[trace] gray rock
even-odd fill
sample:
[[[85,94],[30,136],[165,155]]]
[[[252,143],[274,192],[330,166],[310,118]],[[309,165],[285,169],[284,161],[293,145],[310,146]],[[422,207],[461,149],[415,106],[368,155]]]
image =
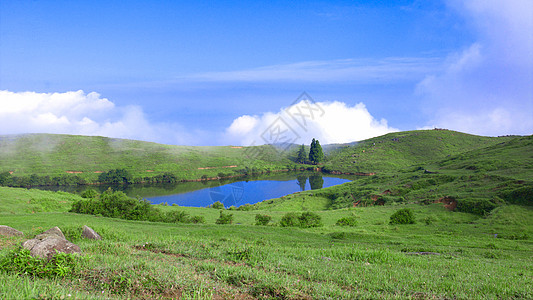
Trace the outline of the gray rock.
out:
[[[60,228],[56,226],[36,236],[35,238],[38,239],[42,240],[43,239],[46,237],[51,236],[53,235],[58,236],[64,239],[66,239]]]
[[[4,225],[0,225],[0,235],[11,237],[14,236],[22,236],[24,235],[23,232],[17,230],[11,227]]]
[[[82,252],[78,245],[76,245],[66,240],[62,232],[58,227],[55,227],[43,233],[38,235],[33,239],[28,240],[23,243],[22,247],[29,250],[32,256],[50,259],[58,252],[69,253],[77,253]]]
[[[84,225],[83,229],[82,236],[89,239],[101,240],[102,239],[100,235],[97,233],[91,228],[85,225]]]

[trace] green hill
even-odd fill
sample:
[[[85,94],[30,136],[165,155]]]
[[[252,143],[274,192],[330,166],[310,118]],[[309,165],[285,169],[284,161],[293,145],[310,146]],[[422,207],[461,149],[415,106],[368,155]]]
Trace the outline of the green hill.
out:
[[[344,146],[330,152],[328,156],[328,161],[323,168],[327,170],[346,172],[380,173],[388,172],[416,165],[424,165],[434,161],[443,159],[450,156],[512,140],[512,137],[488,137],[478,136],[447,130],[421,130],[392,133],[362,141],[352,146]]]
[[[42,176],[59,176],[69,174],[78,176],[90,182],[95,181],[100,173],[115,169],[126,169],[136,178],[150,177],[167,173],[172,173],[180,179],[196,180],[203,176],[210,177],[215,177],[221,173],[228,176],[256,171],[280,170],[294,167],[293,163],[285,157],[279,156],[275,148],[271,146],[241,147],[226,146],[210,147],[176,146],[131,140],[101,137],[43,134],[29,134],[16,136],[0,136],[0,173],[9,172],[14,176],[28,176],[35,174]]]

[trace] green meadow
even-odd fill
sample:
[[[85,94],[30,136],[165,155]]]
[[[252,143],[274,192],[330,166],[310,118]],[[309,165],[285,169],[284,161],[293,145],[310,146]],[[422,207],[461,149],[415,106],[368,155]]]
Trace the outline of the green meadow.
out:
[[[415,131],[391,134],[351,145],[337,145],[328,151],[326,163],[319,166],[330,172],[377,173],[372,176],[363,176],[343,185],[297,193],[251,205],[222,211],[233,216],[232,224],[217,224],[221,209],[154,205],[154,209],[162,214],[178,213],[202,218],[204,223],[140,221],[69,212],[77,201],[90,201],[76,194],[7,187],[0,187],[0,225],[7,225],[24,232],[24,237],[0,237],[0,298],[8,299],[533,299],[533,137],[478,137],[450,131]],[[52,146],[9,140],[1,140],[0,171],[16,171],[22,176],[34,174],[61,174],[66,171],[78,170],[86,173],[131,167],[133,174],[142,174],[150,163],[155,172],[172,172],[190,165],[181,175],[190,179],[223,171],[223,166],[236,165],[242,148],[212,148],[213,157],[205,158],[199,147],[164,146],[131,141],[123,142],[121,150],[96,150],[92,147],[79,147],[83,155],[76,156],[76,150],[63,149],[60,142]],[[18,251],[21,242],[55,226],[59,226],[69,240],[79,245],[82,250],[64,276],[33,273],[30,267],[13,270],[1,264]],[[293,166],[294,151],[275,156],[275,160],[240,160],[244,168],[256,165],[266,170]],[[300,215],[304,212],[319,215],[321,226],[305,228],[300,226],[282,227],[288,214]],[[405,207],[413,213],[415,224],[391,224],[391,215]],[[53,136],[47,138],[67,139],[71,145],[109,141],[104,138]],[[83,225],[88,225],[103,236],[99,241],[83,239],[80,232]],[[272,217],[267,225],[256,225],[257,214]],[[183,161],[168,163],[169,155],[180,152]],[[186,157],[192,153],[199,156],[198,160],[187,161]],[[11,162],[18,150],[27,152]],[[197,169],[201,166],[219,167],[212,169]],[[25,145],[24,151],[13,145]],[[124,144],[131,143],[129,153]],[[143,158],[135,161],[130,155]]]

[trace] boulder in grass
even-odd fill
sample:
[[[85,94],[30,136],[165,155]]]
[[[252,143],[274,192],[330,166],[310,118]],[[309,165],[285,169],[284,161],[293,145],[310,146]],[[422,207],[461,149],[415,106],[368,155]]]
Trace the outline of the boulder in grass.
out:
[[[46,237],[54,235],[54,236],[58,236],[64,239],[66,239],[66,238],[62,232],[59,227],[56,226],[36,236],[35,238],[38,239],[42,240],[43,239]]]
[[[100,235],[91,228],[85,225],[84,225],[83,229],[82,234],[83,237],[89,239],[100,240],[102,239]]]
[[[22,236],[24,235],[23,232],[17,230],[11,227],[4,225],[0,225],[0,235],[9,237],[18,236]]]
[[[50,259],[58,252],[69,253],[78,253],[82,251],[79,246],[72,243],[65,239],[64,235],[58,227],[55,227],[43,233],[38,235],[33,239],[28,240],[23,243],[22,247],[29,250],[32,256]]]

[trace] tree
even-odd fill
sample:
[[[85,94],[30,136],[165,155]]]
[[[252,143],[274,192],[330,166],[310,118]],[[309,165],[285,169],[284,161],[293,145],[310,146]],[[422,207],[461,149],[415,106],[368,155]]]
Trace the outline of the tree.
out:
[[[306,155],[305,146],[302,144],[299,149],[298,151],[297,158],[297,162],[300,163],[305,163],[306,159]]]
[[[313,138],[310,149],[309,155],[309,159],[312,163],[317,164],[323,161],[324,160],[324,156],[322,148],[318,140],[316,140]]]

